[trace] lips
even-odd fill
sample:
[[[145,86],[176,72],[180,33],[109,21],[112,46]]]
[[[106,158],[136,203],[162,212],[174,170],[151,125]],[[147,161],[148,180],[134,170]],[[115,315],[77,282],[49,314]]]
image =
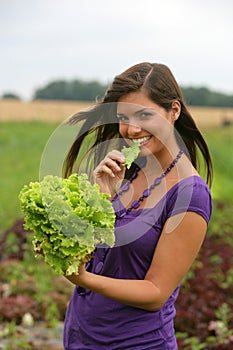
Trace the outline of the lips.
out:
[[[131,140],[136,141],[140,143],[141,144],[143,144],[147,142],[152,136],[145,136],[145,137],[134,139]]]

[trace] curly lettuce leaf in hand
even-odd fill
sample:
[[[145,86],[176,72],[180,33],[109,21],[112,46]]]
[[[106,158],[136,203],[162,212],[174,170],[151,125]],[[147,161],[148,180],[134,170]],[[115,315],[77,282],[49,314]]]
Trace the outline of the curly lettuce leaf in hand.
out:
[[[136,141],[133,140],[130,147],[126,147],[124,146],[121,151],[123,154],[126,160],[125,161],[123,164],[124,165],[129,169],[136,158],[137,158],[140,151],[140,143]]]
[[[80,175],[72,174],[69,178],[63,179],[56,176],[48,175],[40,182],[33,182],[23,187],[19,195],[21,207],[25,215],[25,228],[34,231],[33,244],[35,254],[42,252],[45,260],[58,274],[64,274],[78,273],[78,268],[81,263],[89,259],[98,244],[105,244],[111,247],[114,243],[114,232],[115,214],[111,203],[108,199],[109,194],[101,193],[98,185],[90,183],[85,174]]]

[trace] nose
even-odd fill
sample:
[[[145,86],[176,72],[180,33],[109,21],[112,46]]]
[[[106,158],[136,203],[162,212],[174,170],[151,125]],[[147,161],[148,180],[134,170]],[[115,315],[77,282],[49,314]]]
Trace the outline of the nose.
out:
[[[139,134],[141,132],[142,128],[139,124],[131,123],[129,124],[128,125],[128,130],[127,130],[129,135],[132,136]]]

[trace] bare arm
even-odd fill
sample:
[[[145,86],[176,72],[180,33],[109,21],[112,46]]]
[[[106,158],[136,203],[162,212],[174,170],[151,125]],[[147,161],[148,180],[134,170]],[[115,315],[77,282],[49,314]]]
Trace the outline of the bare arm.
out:
[[[186,274],[193,262],[201,246],[206,232],[207,226],[206,221],[199,215],[193,212],[187,212],[186,214],[182,213],[168,219],[160,238],[153,257],[151,265],[146,275],[144,280],[128,280],[111,278],[91,273],[85,270],[84,265],[80,269],[79,275],[66,276],[72,283],[88,289],[128,305],[150,311],[159,310]],[[167,233],[169,227],[175,229],[169,229],[169,233]]]

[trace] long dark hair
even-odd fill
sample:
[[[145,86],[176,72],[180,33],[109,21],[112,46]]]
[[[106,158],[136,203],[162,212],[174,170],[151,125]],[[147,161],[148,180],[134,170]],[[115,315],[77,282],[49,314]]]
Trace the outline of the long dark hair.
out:
[[[107,147],[105,141],[120,137],[118,129],[118,124],[115,117],[116,113],[116,104],[120,97],[134,91],[141,90],[153,101],[162,107],[167,111],[171,110],[173,101],[179,101],[181,105],[181,112],[179,117],[175,123],[175,129],[187,148],[186,152],[192,163],[195,168],[199,170],[200,164],[200,153],[202,155],[205,167],[207,184],[211,185],[213,171],[210,153],[207,145],[194,120],[188,110],[179,87],[170,69],[165,64],[152,63],[144,62],[131,67],[119,75],[117,75],[107,90],[102,100],[99,101],[96,106],[87,111],[80,112],[71,117],[68,123],[73,124],[80,122],[83,124],[77,136],[68,153],[64,163],[64,176],[68,176],[72,173],[74,165],[83,144],[87,137],[93,136],[86,153],[90,150],[94,151],[93,167],[97,165],[103,156],[103,152],[105,152]]]

